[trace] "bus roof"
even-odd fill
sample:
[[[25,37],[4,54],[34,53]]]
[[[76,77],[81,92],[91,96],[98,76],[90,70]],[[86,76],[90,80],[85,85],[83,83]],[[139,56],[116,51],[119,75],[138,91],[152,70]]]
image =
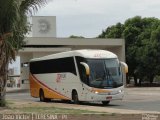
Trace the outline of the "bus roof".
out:
[[[53,54],[45,56],[38,58],[31,59],[31,63],[33,61],[38,61],[51,59],[62,58],[69,57],[78,56],[86,58],[91,58],[98,59],[103,58],[101,59],[108,58],[118,58],[116,57],[118,56],[113,53],[109,51],[103,50],[84,49],[82,50],[76,50],[64,52]]]

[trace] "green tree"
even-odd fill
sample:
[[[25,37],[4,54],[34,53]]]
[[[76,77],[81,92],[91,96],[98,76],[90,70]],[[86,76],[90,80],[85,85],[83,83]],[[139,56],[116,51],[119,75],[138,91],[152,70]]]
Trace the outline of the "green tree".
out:
[[[45,5],[47,0],[0,0],[0,106],[5,106],[5,102],[6,86],[6,81],[8,66],[9,61],[16,58],[15,57],[15,56],[18,50],[21,49],[21,48],[24,43],[24,38],[29,29],[29,25],[27,22],[27,16],[28,14],[32,14],[34,11],[38,10],[38,8],[44,5]]]
[[[124,24],[120,24],[118,23],[120,27],[114,27],[118,25],[117,24],[109,27],[98,36],[101,38],[121,38],[121,37],[125,39],[126,57],[126,61],[129,67],[129,71],[128,75],[134,77],[135,83],[137,86],[137,79],[139,79],[139,84],[141,84],[141,81],[144,80],[150,81],[150,83],[152,83],[155,76],[160,74],[160,49],[159,44],[160,46],[160,20],[156,18],[141,18],[140,16],[136,16],[134,17],[126,20]]]
[[[137,83],[138,73],[136,69],[139,62],[136,60],[136,56],[138,45],[140,41],[138,41],[138,36],[141,32],[142,25],[141,22],[141,17],[139,16],[135,16],[137,17],[131,18],[125,21],[124,26],[125,28],[123,32],[123,36],[125,40],[126,56],[126,61],[129,67],[129,71],[128,74],[129,76],[133,76],[134,77],[135,85],[137,85]]]
[[[124,28],[123,24],[119,23],[116,23],[118,24],[109,27],[104,31],[101,32],[103,33],[99,35],[98,38],[122,38],[122,35]]]

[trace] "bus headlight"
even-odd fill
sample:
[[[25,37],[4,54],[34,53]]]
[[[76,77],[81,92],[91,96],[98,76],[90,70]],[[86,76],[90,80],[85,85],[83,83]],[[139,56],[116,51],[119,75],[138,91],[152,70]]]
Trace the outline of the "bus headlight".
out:
[[[96,90],[91,90],[92,93],[98,94],[99,92]]]
[[[121,90],[117,91],[120,93],[123,91]]]

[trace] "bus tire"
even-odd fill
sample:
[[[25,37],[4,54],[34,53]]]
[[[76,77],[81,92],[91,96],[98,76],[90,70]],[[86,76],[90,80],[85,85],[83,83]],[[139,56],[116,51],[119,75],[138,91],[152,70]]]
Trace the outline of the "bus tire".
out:
[[[45,102],[46,100],[45,95],[44,97],[44,93],[42,89],[40,89],[39,96],[41,102]]]
[[[111,102],[109,101],[102,101],[103,106],[104,105],[107,105]]]
[[[72,93],[72,100],[74,104],[79,104],[79,101],[77,92],[74,90]]]

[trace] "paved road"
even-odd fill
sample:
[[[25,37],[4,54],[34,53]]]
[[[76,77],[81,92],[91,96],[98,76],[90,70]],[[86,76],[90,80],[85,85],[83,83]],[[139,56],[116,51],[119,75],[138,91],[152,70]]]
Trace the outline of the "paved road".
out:
[[[115,101],[111,102],[108,106],[104,106],[100,104],[90,103],[84,103],[81,105],[88,106],[94,106],[99,108],[100,107],[105,108],[103,107],[119,109],[136,110],[151,111],[155,111],[160,112],[160,88],[127,88],[126,91],[124,99],[121,101]],[[29,101],[37,101],[38,103],[39,99],[37,98],[32,98],[28,92],[24,92],[26,93],[7,93],[6,98],[9,99]],[[65,103],[57,102],[56,103],[59,104],[63,104]],[[55,101],[54,100],[54,105],[55,103]]]

